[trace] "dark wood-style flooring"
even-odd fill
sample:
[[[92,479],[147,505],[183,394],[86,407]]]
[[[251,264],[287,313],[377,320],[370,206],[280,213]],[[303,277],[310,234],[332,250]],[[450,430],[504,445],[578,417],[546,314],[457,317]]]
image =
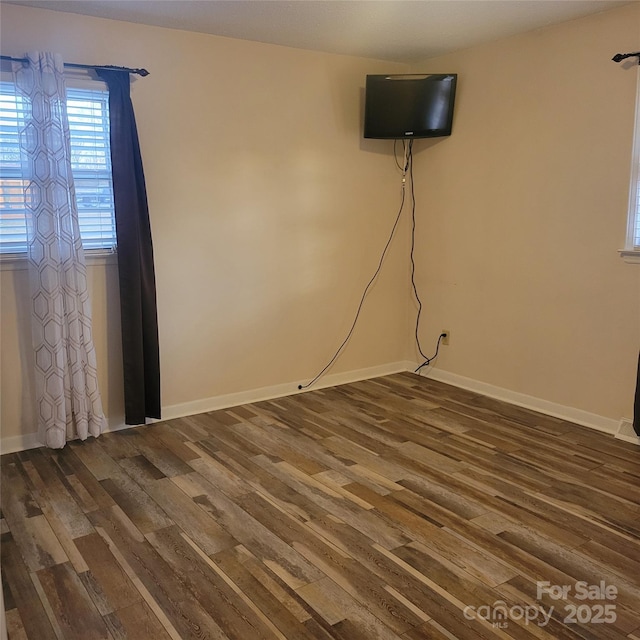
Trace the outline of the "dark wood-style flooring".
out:
[[[39,449],[2,457],[2,573],[7,625],[10,639],[270,639],[533,639],[640,639],[640,449],[602,434],[410,374],[399,374],[113,433],[56,451]],[[553,599],[564,587],[568,599]]]

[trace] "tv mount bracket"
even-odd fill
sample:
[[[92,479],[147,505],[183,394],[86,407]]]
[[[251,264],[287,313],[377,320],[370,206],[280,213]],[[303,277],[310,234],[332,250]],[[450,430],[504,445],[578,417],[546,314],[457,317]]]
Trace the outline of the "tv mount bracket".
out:
[[[630,57],[638,57],[638,63],[640,66],[640,50],[639,52],[629,53],[623,54],[619,53],[615,55],[612,59],[614,62],[618,63],[625,59],[629,58]]]

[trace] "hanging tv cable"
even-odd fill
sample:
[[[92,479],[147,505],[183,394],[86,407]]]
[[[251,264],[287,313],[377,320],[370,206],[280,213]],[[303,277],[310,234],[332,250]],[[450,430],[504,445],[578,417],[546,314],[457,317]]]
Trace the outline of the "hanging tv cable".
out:
[[[401,217],[405,202],[406,186],[406,177],[410,167],[411,157],[411,150],[412,140],[407,143],[403,140],[404,156],[404,161],[402,166],[398,165],[402,173],[401,192],[401,203],[387,241],[381,254],[378,265],[376,269],[364,290],[357,308],[353,322],[346,336],[332,357],[327,363],[309,383],[297,385],[299,390],[306,389],[312,386],[331,366],[337,359],[347,344],[352,335],[358,320],[367,295],[377,278],[382,268],[383,263],[391,244]],[[397,164],[397,159],[395,146],[394,142],[394,156]]]
[[[410,250],[411,280],[412,288],[418,307],[416,316],[415,333],[415,340],[418,351],[424,361],[416,370],[416,372],[431,361],[424,353],[421,346],[419,335],[419,326],[422,309],[422,304],[415,281],[415,260],[414,256],[415,250],[416,220],[416,204],[414,183],[413,170],[413,159],[412,152],[413,140],[409,140],[408,145],[408,160],[407,164],[410,178],[411,206],[411,243]]]
[[[329,369],[342,352],[352,335],[360,315],[366,296],[376,280],[394,236],[405,204],[407,173],[411,183],[411,284],[418,308],[416,317],[415,338],[418,351],[423,360],[416,372],[433,361],[437,355],[440,342],[447,334],[440,335],[434,356],[430,358],[425,355],[420,344],[419,327],[422,306],[415,280],[415,262],[414,257],[416,222],[415,215],[416,207],[412,160],[412,147],[414,138],[437,138],[451,135],[457,80],[457,74],[367,75],[365,91],[364,138],[394,139],[394,159],[402,174],[401,204],[376,270],[366,286],[359,302],[353,322],[345,338],[329,361],[309,383],[297,385],[299,390],[309,388]],[[402,140],[404,153],[403,165],[399,165],[396,151],[398,140]]]

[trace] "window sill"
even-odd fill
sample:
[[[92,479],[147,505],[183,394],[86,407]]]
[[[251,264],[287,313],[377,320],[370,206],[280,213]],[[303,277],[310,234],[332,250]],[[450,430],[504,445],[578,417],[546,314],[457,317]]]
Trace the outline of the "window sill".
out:
[[[86,266],[100,266],[117,265],[117,252],[110,250],[89,250],[85,251]],[[12,271],[27,270],[28,266],[27,258],[25,254],[5,254],[0,256],[0,271]]]
[[[640,250],[620,250],[619,253],[621,258],[626,262],[632,264],[640,264]]]

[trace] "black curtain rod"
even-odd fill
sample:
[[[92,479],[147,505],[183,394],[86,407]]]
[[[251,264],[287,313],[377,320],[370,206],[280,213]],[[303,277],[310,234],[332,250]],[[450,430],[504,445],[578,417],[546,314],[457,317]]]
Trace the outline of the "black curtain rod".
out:
[[[109,65],[87,65],[71,63],[64,63],[64,66],[69,68],[86,69],[108,69],[125,71],[130,73],[139,75],[143,77],[148,76],[149,72],[143,68],[132,68]],[[0,59],[5,60],[26,63],[30,62],[28,58],[18,58],[10,56],[1,55]]]
[[[625,59],[629,58],[630,57],[638,57],[638,63],[640,66],[640,50],[639,52],[629,53],[624,54],[620,53],[616,54],[612,59],[614,62],[618,63]]]

